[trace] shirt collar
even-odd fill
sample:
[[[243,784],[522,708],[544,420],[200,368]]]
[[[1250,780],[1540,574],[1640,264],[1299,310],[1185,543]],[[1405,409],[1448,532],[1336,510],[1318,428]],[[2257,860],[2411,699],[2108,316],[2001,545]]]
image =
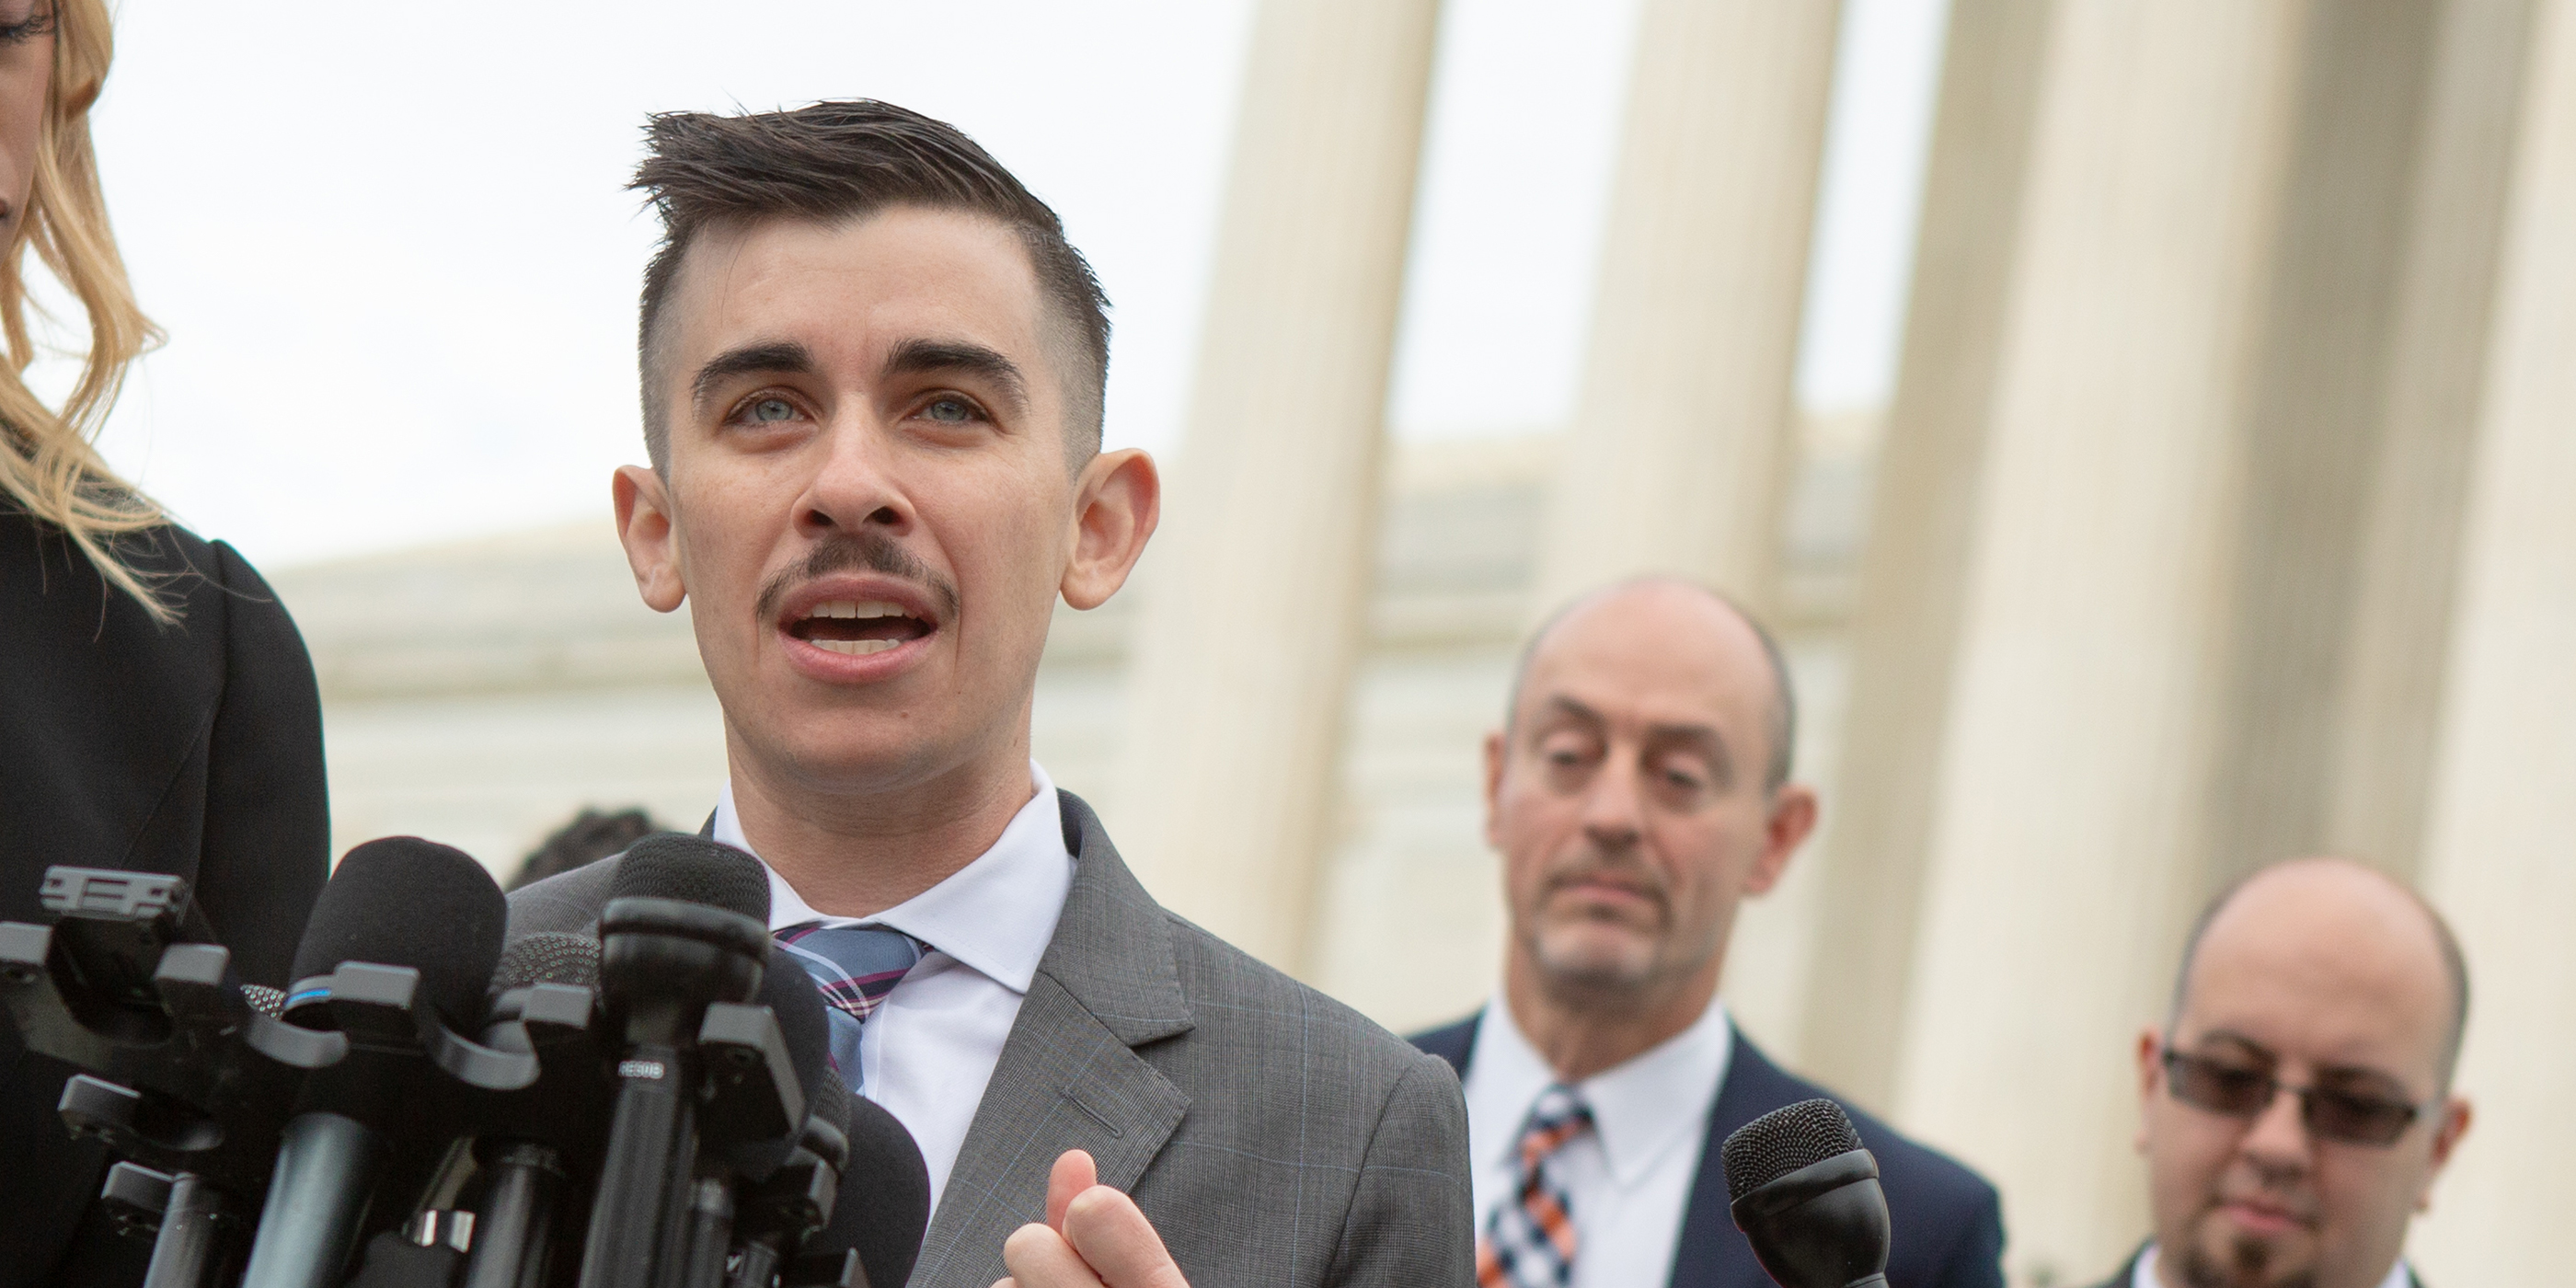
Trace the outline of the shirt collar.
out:
[[[2159,1247],[2151,1241],[2137,1257],[2132,1275],[2130,1288],[2163,1288],[2157,1273]],[[2407,1263],[2402,1256],[2394,1262],[2378,1288],[2411,1288],[2414,1282]]]
[[[993,846],[965,867],[907,901],[867,918],[834,917],[816,911],[777,871],[762,863],[770,879],[772,931],[818,920],[835,925],[883,925],[906,933],[1016,993],[1026,994],[1052,935],[1072,883],[1074,860],[1065,843],[1056,788],[1041,766],[1030,762],[1033,796],[1013,817]],[[713,839],[757,855],[743,835],[729,782],[720,793],[713,823]]]
[[[1690,1027],[1645,1052],[1574,1087],[1589,1110],[1613,1181],[1623,1188],[1637,1183],[1667,1151],[1704,1134],[1706,1115],[1731,1064],[1733,1028],[1723,1001],[1714,1000]],[[1473,1058],[1477,1104],[1471,1105],[1471,1117],[1503,1125],[1494,1138],[1473,1143],[1480,1166],[1511,1157],[1521,1124],[1538,1095],[1558,1079],[1522,1031],[1499,993],[1486,1007]],[[1695,1112],[1675,1114],[1675,1105],[1692,1106]]]

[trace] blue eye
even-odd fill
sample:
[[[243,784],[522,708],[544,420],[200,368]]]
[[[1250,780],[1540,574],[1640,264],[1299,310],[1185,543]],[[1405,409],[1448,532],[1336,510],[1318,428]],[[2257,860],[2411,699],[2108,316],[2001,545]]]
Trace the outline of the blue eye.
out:
[[[772,423],[786,421],[795,418],[796,410],[792,404],[783,399],[767,398],[755,402],[750,409],[751,418],[756,421]]]
[[[963,423],[974,418],[975,410],[971,405],[959,398],[941,398],[933,401],[923,410],[929,419],[952,424]]]

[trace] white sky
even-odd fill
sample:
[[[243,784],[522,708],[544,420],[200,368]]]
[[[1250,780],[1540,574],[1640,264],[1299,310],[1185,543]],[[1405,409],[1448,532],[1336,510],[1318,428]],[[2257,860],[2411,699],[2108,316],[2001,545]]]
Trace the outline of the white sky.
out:
[[[624,188],[649,110],[787,107],[822,97],[877,96],[959,123],[1059,210],[1115,301],[1109,438],[1166,450],[1179,439],[1251,5],[1248,0],[950,0],[937,6],[865,0],[623,0],[474,9],[277,0],[254,20],[192,0],[122,0],[117,61],[95,123],[111,207],[139,296],[172,339],[141,365],[105,441],[110,457],[196,528],[271,566],[588,516],[605,518],[608,470],[640,456],[633,384],[633,299],[655,227]],[[1449,0],[1390,413],[1400,435],[1511,433],[1561,422],[1571,409],[1638,0]],[[1945,0],[1850,0],[1799,378],[1802,400],[1827,408],[1882,402],[1892,376]]]

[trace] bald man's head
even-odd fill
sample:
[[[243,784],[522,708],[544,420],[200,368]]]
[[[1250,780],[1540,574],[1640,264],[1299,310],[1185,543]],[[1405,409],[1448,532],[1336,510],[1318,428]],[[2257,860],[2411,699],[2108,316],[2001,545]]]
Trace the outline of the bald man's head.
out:
[[[1765,722],[1767,748],[1764,776],[1765,792],[1774,792],[1788,781],[1794,762],[1796,723],[1795,693],[1785,655],[1769,630],[1731,597],[1700,584],[1673,577],[1640,577],[1588,592],[1557,608],[1531,633],[1517,661],[1503,721],[1506,735],[1514,728],[1532,664],[1566,623],[1615,602],[1640,596],[1698,598],[1719,611],[1704,633],[1671,639],[1673,647],[1710,650],[1714,656],[1724,656],[1731,645],[1741,646],[1747,639],[1758,649],[1770,692]]]
[[[1787,674],[1769,637],[1733,604],[1701,587],[1665,578],[1624,583],[1578,600],[1536,633],[1522,661],[1504,727],[1486,737],[1487,839],[1504,861],[1511,938],[1505,988],[1522,1024],[1577,1024],[1596,1039],[1569,1047],[1559,1077],[1576,1082],[1695,1023],[1714,994],[1738,905],[1771,889],[1818,817],[1814,792],[1787,780],[1791,754]]]
[[[2254,895],[2259,905],[2245,913],[2250,934],[2277,933],[2272,907],[2315,899],[2346,912],[2343,928],[2395,930],[2394,938],[2376,941],[2383,955],[2414,959],[2416,968],[2436,960],[2449,1005],[2436,1060],[2439,1088],[2449,1090],[2464,1040],[2470,993],[2465,958],[2454,933],[2438,912],[2413,889],[2368,866],[2343,858],[2317,857],[2276,863],[2239,878],[2210,901],[2195,921],[2185,943],[2171,996],[2172,1017],[2179,1018],[2185,1007],[2197,957],[2212,928],[2243,896]],[[2300,914],[2304,920],[2323,909],[2311,902]],[[2411,921],[2421,934],[2410,934],[2402,928]]]
[[[2303,859],[2269,866],[2232,886],[2199,918],[2186,949],[2168,1025],[2141,1033],[2136,1049],[2142,1117],[2138,1144],[2148,1163],[2150,1196],[2165,1283],[2203,1288],[2376,1288],[2401,1258],[2409,1223],[2469,1125],[2470,1106],[2449,1091],[2467,1011],[2467,979],[2456,941],[2435,911],[2403,884],[2348,859]]]

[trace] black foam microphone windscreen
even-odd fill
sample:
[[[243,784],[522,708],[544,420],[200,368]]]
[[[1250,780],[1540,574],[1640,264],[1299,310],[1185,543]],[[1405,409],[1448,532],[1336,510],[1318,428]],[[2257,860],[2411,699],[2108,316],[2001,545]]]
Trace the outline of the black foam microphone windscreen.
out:
[[[799,1092],[807,1103],[789,1131],[781,1138],[743,1143],[730,1161],[744,1175],[762,1179],[786,1161],[797,1145],[806,1115],[831,1112],[825,1103],[834,1093],[846,1100],[847,1092],[827,1089],[824,1081],[831,1078],[831,1089],[841,1086],[832,1074],[829,1025],[823,1002],[810,975],[790,952],[772,944],[758,993],[751,1000],[768,1008],[775,1017]]]
[[[766,869],[752,855],[702,836],[664,833],[648,836],[633,844],[618,860],[609,891],[610,900],[638,896],[681,900],[730,910],[766,924],[769,916],[770,893]]]
[[[599,980],[599,942],[591,936],[568,932],[536,932],[511,942],[503,953],[490,982],[490,991],[497,993],[542,983],[596,988]]]
[[[808,1116],[820,1118],[842,1142],[838,1155],[825,1159],[837,1169],[847,1160],[847,1140],[854,1097],[838,1074],[827,1061],[819,1080],[819,1089],[809,1093]]]
[[[849,1115],[846,1131],[849,1146],[833,1216],[826,1228],[807,1242],[807,1250],[855,1249],[870,1284],[902,1284],[908,1281],[928,1223],[931,1196],[926,1168],[916,1142],[898,1120],[875,1102],[856,1095],[846,1097]]]
[[[1818,1098],[1791,1105],[1756,1120],[1726,1137],[1721,1152],[1732,1201],[1764,1184],[1837,1155],[1862,1148],[1862,1142],[1843,1110],[1832,1099]]]
[[[825,1006],[811,976],[794,956],[782,948],[773,945],[756,1002],[768,1006],[778,1021],[784,1044],[792,1060],[799,1086],[810,1101],[821,1087],[821,1079],[831,1071],[830,1029]]]
[[[1842,1108],[1831,1099],[1817,1098],[1777,1109],[1734,1131],[1723,1143],[1721,1157],[1728,1181],[1731,1214],[1766,1274],[1785,1288],[1888,1288],[1884,1273],[1891,1246],[1891,1227],[1875,1161]]]
[[[507,915],[507,901],[484,866],[460,850],[415,837],[389,837],[360,844],[341,859],[318,898],[294,957],[293,977],[298,987],[348,961],[415,968],[421,975],[421,993],[452,1025],[462,1029],[480,1019],[492,970],[499,957]]]

